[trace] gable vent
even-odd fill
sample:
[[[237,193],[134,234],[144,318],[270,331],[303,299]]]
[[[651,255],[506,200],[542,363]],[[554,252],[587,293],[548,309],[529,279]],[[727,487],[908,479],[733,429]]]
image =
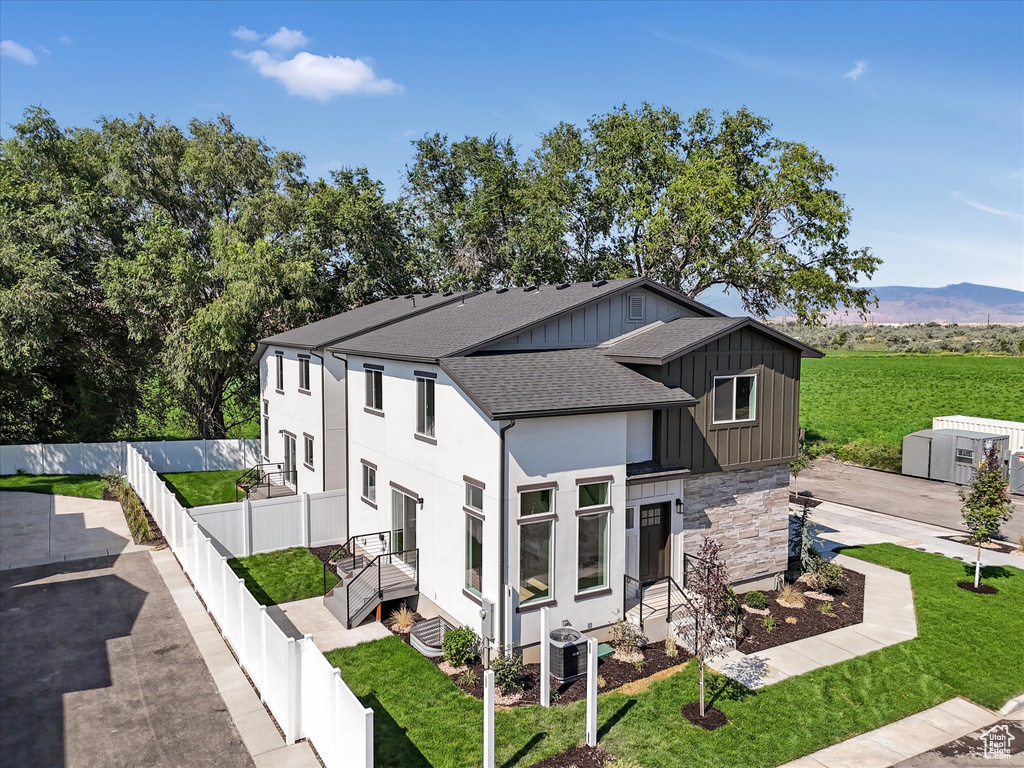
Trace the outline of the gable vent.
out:
[[[636,293],[627,295],[627,321],[632,322],[643,322],[645,318],[645,296],[641,293]]]

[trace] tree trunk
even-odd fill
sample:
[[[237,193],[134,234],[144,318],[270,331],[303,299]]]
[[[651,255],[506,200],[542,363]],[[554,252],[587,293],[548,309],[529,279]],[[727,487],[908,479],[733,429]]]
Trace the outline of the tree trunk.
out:
[[[699,713],[701,718],[705,718],[705,688],[704,665],[702,662],[700,668],[700,677],[699,688],[700,692]]]
[[[975,590],[979,587],[980,581],[980,568],[981,546],[980,541],[978,544],[976,564],[974,583]]]

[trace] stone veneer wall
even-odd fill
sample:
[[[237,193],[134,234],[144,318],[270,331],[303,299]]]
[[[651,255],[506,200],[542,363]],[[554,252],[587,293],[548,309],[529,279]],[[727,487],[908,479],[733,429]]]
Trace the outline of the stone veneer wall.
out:
[[[722,543],[721,557],[728,567],[730,581],[735,583],[774,575],[787,569],[789,520],[788,506],[790,473],[788,464],[760,468],[699,475],[684,480],[684,549],[689,554],[696,554],[705,535]]]

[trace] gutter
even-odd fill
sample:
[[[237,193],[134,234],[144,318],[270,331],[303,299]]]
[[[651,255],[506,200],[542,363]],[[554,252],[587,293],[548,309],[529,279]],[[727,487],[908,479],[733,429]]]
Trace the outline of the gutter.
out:
[[[498,605],[499,627],[498,637],[500,646],[506,654],[511,650],[505,647],[505,598],[506,578],[505,537],[507,514],[506,469],[506,442],[505,433],[517,423],[513,418],[509,423],[499,429],[500,447],[499,502],[499,580]]]

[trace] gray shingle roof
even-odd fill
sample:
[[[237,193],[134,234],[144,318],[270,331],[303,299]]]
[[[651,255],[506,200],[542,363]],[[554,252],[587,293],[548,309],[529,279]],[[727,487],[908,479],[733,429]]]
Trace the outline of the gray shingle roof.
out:
[[[574,349],[477,355],[442,359],[440,364],[492,419],[536,416],[610,412],[690,405],[696,402],[690,394],[678,388],[670,388],[610,359],[597,348]]]
[[[626,362],[647,363],[661,365],[739,328],[750,326],[760,333],[767,335],[790,347],[800,350],[803,356],[821,357],[822,353],[786,335],[747,317],[717,317],[695,318],[683,317],[668,322],[651,324],[615,342],[602,346],[604,352],[613,359]]]
[[[259,344],[293,346],[313,349],[333,343],[356,334],[375,329],[385,324],[404,319],[429,309],[436,308],[473,294],[469,291],[445,296],[439,292],[429,295],[413,294],[413,298],[400,297],[385,299],[303,326],[261,340]]]
[[[433,360],[462,353],[488,342],[541,322],[553,316],[644,281],[638,278],[608,281],[597,287],[588,282],[571,284],[559,291],[554,285],[543,285],[539,290],[525,291],[521,288],[511,288],[504,292],[488,291],[466,298],[465,302],[458,302],[432,311],[415,319],[404,320],[348,340],[333,347],[341,352],[426,360]]]

